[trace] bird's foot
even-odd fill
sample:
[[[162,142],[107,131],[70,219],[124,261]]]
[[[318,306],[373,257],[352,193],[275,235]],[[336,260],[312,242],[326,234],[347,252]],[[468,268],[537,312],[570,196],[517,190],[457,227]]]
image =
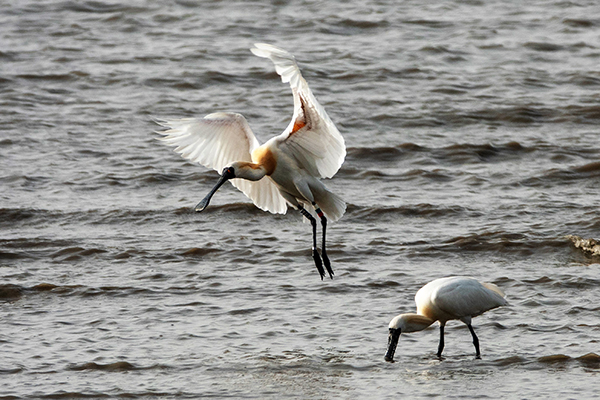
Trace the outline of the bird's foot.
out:
[[[325,273],[322,261],[317,249],[313,249],[312,252],[313,258],[317,269],[321,277],[321,280],[323,280]]]
[[[329,259],[325,250],[323,249],[321,253],[321,256],[326,269],[329,274],[330,278],[333,279],[334,273],[331,267],[331,265]]]

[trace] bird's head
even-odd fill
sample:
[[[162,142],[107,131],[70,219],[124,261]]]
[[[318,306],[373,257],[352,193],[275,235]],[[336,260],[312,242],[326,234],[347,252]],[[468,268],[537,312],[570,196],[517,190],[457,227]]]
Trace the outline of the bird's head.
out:
[[[388,341],[388,345],[386,353],[384,357],[385,361],[394,362],[393,358],[397,347],[404,323],[403,315],[398,315],[390,321],[389,328]]]
[[[224,168],[218,182],[213,188],[205,197],[195,208],[194,211],[200,212],[204,210],[208,206],[210,201],[212,197],[221,186],[227,181],[236,177],[235,163],[230,166]]]
[[[401,333],[408,333],[420,331],[425,329],[435,322],[434,320],[423,315],[411,313],[403,314],[398,315],[391,320],[389,324],[388,349],[385,355],[385,361],[393,362],[394,355]]]
[[[221,175],[221,179],[227,180],[232,179],[236,177],[235,163],[230,166],[224,168]]]

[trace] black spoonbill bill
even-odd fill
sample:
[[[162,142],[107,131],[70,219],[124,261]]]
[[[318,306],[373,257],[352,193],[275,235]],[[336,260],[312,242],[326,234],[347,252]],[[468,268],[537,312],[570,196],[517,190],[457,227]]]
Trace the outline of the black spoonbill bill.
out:
[[[471,324],[471,319],[489,310],[502,306],[508,305],[503,292],[494,284],[482,282],[470,277],[447,277],[434,280],[426,284],[416,293],[415,298],[417,309],[417,314],[402,314],[393,318],[389,324],[388,348],[384,360],[392,362],[397,345],[401,334],[424,330],[436,321],[440,323],[440,338],[437,355],[440,359],[444,346],[444,326],[448,320],[460,320],[466,324],[471,333],[476,352],[476,357],[480,358],[479,341]]]
[[[331,178],[336,174],[345,159],[346,151],[344,140],[336,127],[310,90],[297,65],[294,56],[279,48],[266,44],[257,44],[250,50],[257,56],[270,59],[283,82],[289,82],[293,94],[294,110],[291,122],[281,134],[260,145],[246,120],[241,114],[225,112],[212,113],[200,119],[193,118],[176,120],[157,121],[168,130],[157,132],[164,137],[158,138],[169,145],[176,146],[174,150],[185,158],[222,173],[216,185],[195,208],[199,213],[206,208],[215,192],[228,180],[252,200],[258,208],[274,213],[286,214],[288,204],[297,210],[311,222],[313,234],[312,256],[322,279],[325,275],[323,264],[332,279],[334,274],[327,255],[325,244],[327,220],[336,221],[345,213],[346,205],[342,199],[333,193],[321,182],[319,178]],[[317,249],[317,221],[312,211],[321,220],[322,232],[321,255]]]

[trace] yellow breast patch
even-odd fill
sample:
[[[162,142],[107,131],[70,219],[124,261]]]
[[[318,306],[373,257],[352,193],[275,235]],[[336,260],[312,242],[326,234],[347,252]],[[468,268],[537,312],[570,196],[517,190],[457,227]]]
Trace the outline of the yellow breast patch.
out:
[[[267,175],[271,175],[275,170],[277,164],[277,160],[271,150],[265,147],[261,146],[254,150],[252,154],[252,158],[257,167],[262,166],[265,170]]]

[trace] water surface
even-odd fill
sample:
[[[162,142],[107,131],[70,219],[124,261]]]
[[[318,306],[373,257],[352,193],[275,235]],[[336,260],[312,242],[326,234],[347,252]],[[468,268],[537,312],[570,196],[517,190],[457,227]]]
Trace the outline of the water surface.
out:
[[[483,2],[479,1],[331,2],[131,1],[13,1],[0,6],[0,344],[0,399],[51,398],[185,398],[216,397],[253,398],[467,398],[597,398],[599,390],[600,281],[597,258],[577,249],[566,235],[598,238],[600,181],[598,35],[600,6],[590,1]],[[345,138],[349,150],[344,166],[327,185],[349,203],[346,215],[328,230],[329,251],[336,279],[320,281],[310,255],[310,229],[296,212],[276,216],[260,211],[231,186],[223,187],[203,214],[190,211],[216,182],[217,174],[186,161],[156,140],[154,118],[200,117],[215,111],[241,111],[261,141],[281,132],[292,117],[292,96],[268,62],[248,52],[254,42],[270,42],[294,53],[311,88]],[[448,324],[444,361],[436,360],[438,328],[401,337],[395,364],[383,362],[389,321],[396,313],[414,311],[413,294],[426,282],[446,275],[468,275],[497,284],[506,292],[510,306],[489,312],[473,321],[481,342],[482,360],[475,360],[469,332],[460,322]]]

